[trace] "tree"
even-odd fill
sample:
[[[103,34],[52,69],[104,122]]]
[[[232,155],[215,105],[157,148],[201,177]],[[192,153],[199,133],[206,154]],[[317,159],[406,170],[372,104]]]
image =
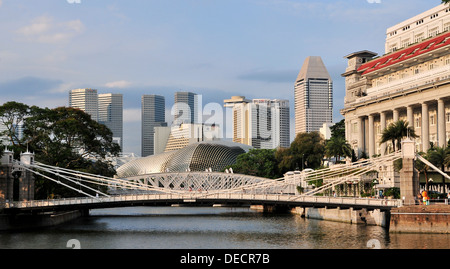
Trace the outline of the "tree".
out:
[[[104,159],[108,155],[117,155],[120,151],[120,146],[112,141],[112,132],[105,126],[91,119],[90,115],[78,109],[63,107],[53,109],[34,107],[15,102],[8,102],[0,107],[0,120],[8,125],[4,134],[16,154],[28,150],[34,153],[36,161],[49,165],[107,176],[112,176],[116,173],[111,164]],[[60,195],[66,197],[79,195],[64,187],[39,177],[36,177],[36,199],[44,199],[53,195]],[[19,138],[16,126],[22,125],[23,135]]]
[[[19,132],[18,131],[20,127],[23,123],[25,118],[29,115],[31,108],[27,105],[12,101],[11,102],[7,102],[0,106],[0,123],[5,127],[4,131],[0,132],[0,136],[7,137],[10,143],[13,147],[18,146],[22,146],[22,142],[19,136]]]
[[[339,136],[335,137],[333,137],[328,141],[326,142],[325,151],[325,155],[328,157],[336,157],[336,162],[339,162],[341,157],[352,157],[352,149],[351,147],[343,137]]]
[[[231,166],[234,172],[249,175],[261,177],[274,179],[282,177],[278,172],[278,165],[277,161],[275,157],[275,150],[269,149],[251,149],[249,152],[239,155],[234,165]]]
[[[390,141],[392,142],[393,150],[396,151],[396,144],[399,151],[401,148],[401,141],[403,138],[408,136],[412,138],[416,138],[417,136],[415,133],[414,128],[410,127],[406,121],[400,120],[399,121],[392,123],[386,128],[382,131],[382,137],[380,143],[384,143]]]
[[[332,126],[330,128],[331,134],[331,138],[336,137],[341,137],[345,139],[345,119],[342,119],[342,120],[338,122]]]
[[[446,149],[442,147],[433,147],[427,151],[427,160],[442,171],[444,172],[445,167]],[[446,191],[445,186],[445,177],[443,177],[443,189],[445,193]]]
[[[290,151],[292,158],[292,164],[295,167],[290,167],[294,169],[298,166],[299,169],[306,168],[310,168],[315,169],[319,168],[322,164],[323,157],[325,152],[325,142],[318,132],[313,132],[309,133],[299,133],[291,144]]]

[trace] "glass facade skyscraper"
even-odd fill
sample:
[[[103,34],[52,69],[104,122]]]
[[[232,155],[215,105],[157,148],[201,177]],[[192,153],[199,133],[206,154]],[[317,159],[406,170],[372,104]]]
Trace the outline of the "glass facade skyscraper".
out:
[[[154,155],[154,128],[161,126],[167,126],[167,123],[165,121],[165,97],[158,95],[143,95],[141,102],[142,123],[141,132],[141,153],[142,157]]]
[[[295,111],[295,135],[304,132],[308,132],[319,131],[323,124],[324,123],[332,123],[333,103],[333,85],[332,80],[320,56],[310,56],[305,61],[297,78],[294,89]]]
[[[114,93],[98,94],[97,89],[74,89],[69,92],[69,106],[71,107],[80,109],[90,115],[92,119],[107,126],[113,132],[113,139],[121,148],[123,151],[123,98],[122,94],[112,94]]]

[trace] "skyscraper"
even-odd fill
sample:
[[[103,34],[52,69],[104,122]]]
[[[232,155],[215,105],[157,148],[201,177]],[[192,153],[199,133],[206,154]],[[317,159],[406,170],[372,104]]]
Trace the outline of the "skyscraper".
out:
[[[98,94],[96,89],[74,89],[69,92],[69,107],[78,108],[90,115],[93,120],[98,121]]]
[[[143,95],[141,102],[142,107],[141,110],[142,116],[141,141],[142,139],[141,147],[142,157],[154,154],[154,127],[163,126],[167,126],[167,123],[165,121],[165,97],[158,95]]]
[[[174,124],[178,125],[182,123],[198,123],[198,95],[194,93],[190,92],[176,92],[175,95],[174,113],[175,111],[174,120]]]
[[[112,132],[114,141],[120,145],[121,149],[123,149],[123,95],[121,94],[105,93],[107,94],[98,94],[98,118],[99,123],[106,125]]]
[[[333,101],[333,86],[331,78],[320,56],[310,56],[306,58],[297,78],[294,89],[295,111],[295,134],[303,132],[308,132],[319,131],[323,124],[324,123],[332,123]]]
[[[290,136],[289,132],[290,128],[289,119],[289,101],[285,100],[255,99],[249,100],[242,96],[234,96],[230,99],[225,100],[225,107],[232,108],[233,122],[233,142],[241,143],[262,149],[273,149],[279,147],[289,147],[290,143]]]

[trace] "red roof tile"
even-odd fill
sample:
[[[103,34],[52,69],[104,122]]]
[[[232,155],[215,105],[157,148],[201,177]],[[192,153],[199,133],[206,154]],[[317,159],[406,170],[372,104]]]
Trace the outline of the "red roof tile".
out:
[[[450,45],[450,32],[435,37],[427,40],[421,43],[406,48],[384,56],[366,63],[361,66],[357,71],[362,71],[364,75],[386,67],[406,60],[417,56],[434,50],[447,45]]]

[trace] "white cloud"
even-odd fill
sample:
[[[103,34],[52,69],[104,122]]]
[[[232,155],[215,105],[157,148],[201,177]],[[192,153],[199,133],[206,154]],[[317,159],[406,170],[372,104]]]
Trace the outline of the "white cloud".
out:
[[[124,80],[119,80],[121,81],[116,81],[107,83],[106,82],[105,87],[110,88],[126,88],[130,86],[131,86],[132,83],[128,81]]]
[[[70,40],[74,37],[80,34],[84,31],[84,27],[83,23],[79,20],[75,20],[62,22],[56,22],[52,17],[46,16],[36,17],[30,24],[22,27],[15,32],[29,41],[32,41],[42,43],[56,43],[65,42]]]
[[[2,4],[2,0],[0,0],[0,7],[1,7],[3,3]]]

